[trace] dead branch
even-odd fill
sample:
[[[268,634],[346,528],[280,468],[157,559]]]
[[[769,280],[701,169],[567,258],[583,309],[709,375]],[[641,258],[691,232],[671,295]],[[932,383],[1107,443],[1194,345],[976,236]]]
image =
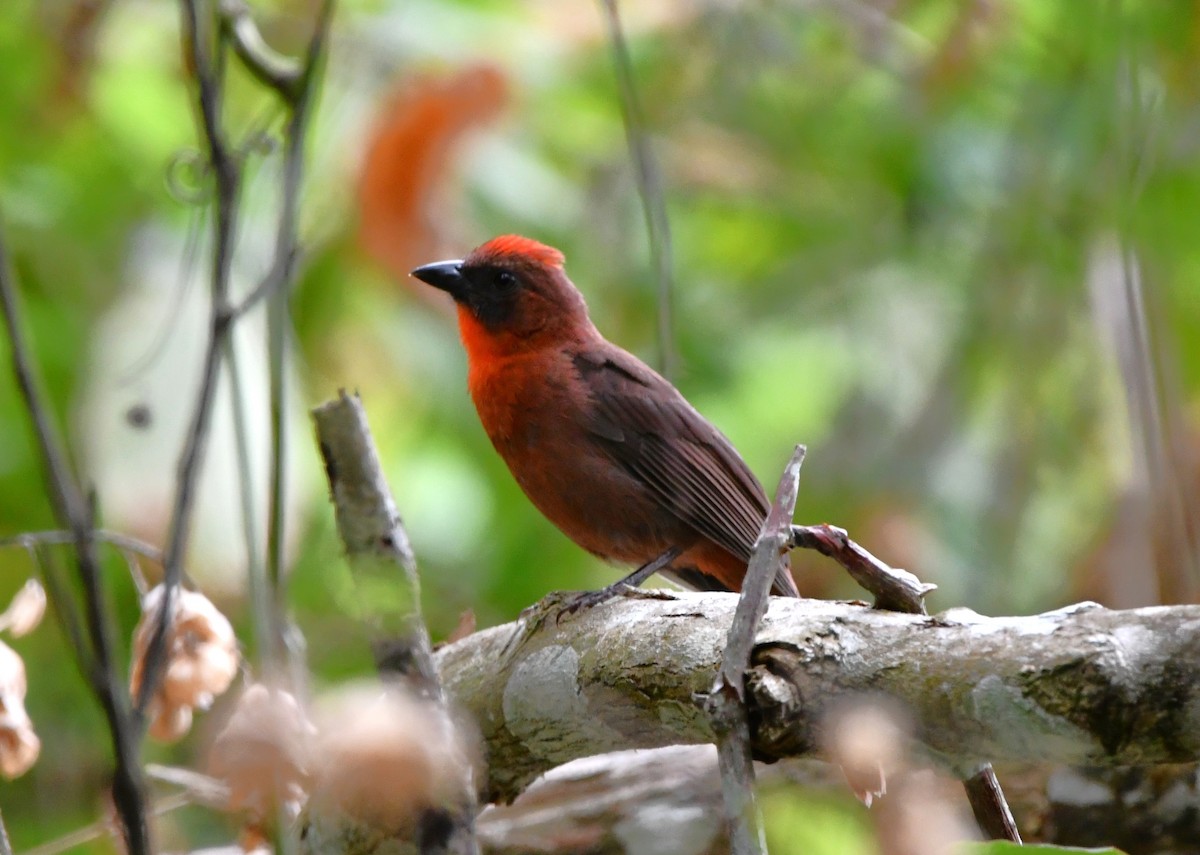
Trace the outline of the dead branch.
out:
[[[366,598],[378,598],[381,591],[394,591],[396,595],[371,604],[367,619],[372,623],[373,645],[377,665],[382,677],[401,682],[416,696],[430,703],[424,714],[438,719],[446,730],[454,728],[445,712],[445,701],[432,656],[431,643],[421,615],[419,582],[415,559],[380,463],[360,399],[341,392],[338,398],[313,409],[312,415],[330,487],[339,535],[345,547],[353,578]],[[309,806],[304,821],[303,850],[318,855],[327,852],[407,851],[415,845],[420,852],[471,855],[478,852],[474,823],[477,808],[474,776],[469,763],[443,757],[442,763],[459,766],[450,803],[432,805],[422,812],[415,833],[400,833],[379,821],[368,821],[340,810]]]
[[[94,506],[70,468],[64,443],[60,437],[36,375],[33,360],[25,338],[17,297],[17,289],[2,236],[0,236],[0,304],[10,345],[14,373],[32,424],[44,467],[49,497],[58,521],[71,532],[78,575],[82,584],[88,643],[85,647],[74,605],[65,593],[47,586],[54,599],[55,608],[65,623],[76,628],[76,643],[73,649],[76,661],[105,712],[114,752],[113,801],[130,855],[144,855],[151,850],[146,815],[145,786],[140,768],[138,724],[118,675],[112,637],[113,622],[102,585],[96,547]]]
[[[482,846],[493,855],[514,855],[518,853],[575,851],[584,840],[590,853],[620,853],[660,851],[655,841],[678,841],[679,850],[702,855],[719,855],[731,852],[727,826],[722,820],[722,794],[716,752],[711,745],[678,745],[649,751],[623,751],[580,759],[553,769],[533,783],[510,805],[490,805],[480,814],[477,825]]]
[[[755,776],[751,750],[749,721],[745,701],[745,679],[757,630],[768,603],[769,592],[790,538],[790,523],[797,499],[799,474],[806,448],[798,445],[780,479],[770,512],[764,522],[746,573],[743,589],[732,620],[720,668],[705,705],[716,735],[725,811],[730,827],[731,848],[735,855],[750,855],[766,851],[754,795]]]
[[[1200,606],[1113,611],[1089,603],[1039,616],[990,618],[960,609],[932,617],[886,612],[846,603],[773,598],[757,637],[746,681],[753,747],[761,760],[813,755],[820,743],[823,713],[849,696],[877,693],[892,697],[912,711],[918,742],[930,758],[967,777],[985,762],[1004,760],[1127,766],[1200,760],[1200,632]],[[435,656],[448,695],[476,718],[489,755],[488,799],[509,800],[544,770],[579,757],[620,749],[713,741],[712,726],[694,696],[706,692],[720,661],[738,597],[732,595],[678,593],[668,600],[632,599],[610,603],[558,624],[548,620],[532,632],[515,623],[484,630],[438,651]],[[525,633],[524,643],[504,653],[517,632]]]

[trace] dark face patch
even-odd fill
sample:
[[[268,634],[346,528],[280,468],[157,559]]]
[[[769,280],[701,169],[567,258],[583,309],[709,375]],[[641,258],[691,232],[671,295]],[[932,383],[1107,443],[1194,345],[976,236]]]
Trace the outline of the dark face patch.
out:
[[[516,308],[522,285],[520,274],[503,267],[492,265],[483,265],[478,267],[464,268],[463,273],[470,285],[462,299],[472,313],[486,328],[493,329],[503,326],[511,320]]]

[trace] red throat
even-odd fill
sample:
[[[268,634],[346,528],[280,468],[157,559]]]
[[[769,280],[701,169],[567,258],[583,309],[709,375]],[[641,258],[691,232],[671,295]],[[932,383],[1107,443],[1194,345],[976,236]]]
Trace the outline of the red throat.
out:
[[[466,307],[460,305],[456,307],[461,339],[468,358],[469,365],[473,366],[489,360],[496,356],[498,349],[494,334],[490,333],[479,320],[474,317]]]

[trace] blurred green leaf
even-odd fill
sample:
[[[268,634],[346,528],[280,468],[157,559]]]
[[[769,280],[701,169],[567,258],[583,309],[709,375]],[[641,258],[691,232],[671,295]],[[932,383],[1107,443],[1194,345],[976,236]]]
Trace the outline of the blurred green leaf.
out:
[[[1106,848],[1082,848],[1041,844],[1017,844],[1004,841],[990,841],[967,843],[961,844],[957,851],[965,855],[1053,855],[1053,853],[1093,853],[1093,855],[1125,855],[1121,850]]]

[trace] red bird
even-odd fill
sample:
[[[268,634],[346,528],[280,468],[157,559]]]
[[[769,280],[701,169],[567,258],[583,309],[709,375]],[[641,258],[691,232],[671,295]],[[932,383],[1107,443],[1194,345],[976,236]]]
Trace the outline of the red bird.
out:
[[[469,364],[468,386],[485,431],[530,500],[554,524],[581,547],[606,561],[640,566],[633,574],[600,594],[611,594],[623,583],[637,585],[656,570],[689,589],[738,592],[769,504],[762,486],[727,439],[686,401],[674,386],[633,355],[606,340],[591,322],[584,298],[564,272],[562,253],[528,238],[513,235],[494,238],[461,259],[425,265],[412,271],[413,276],[452,295]],[[799,597],[785,556],[773,582],[773,594]]]

